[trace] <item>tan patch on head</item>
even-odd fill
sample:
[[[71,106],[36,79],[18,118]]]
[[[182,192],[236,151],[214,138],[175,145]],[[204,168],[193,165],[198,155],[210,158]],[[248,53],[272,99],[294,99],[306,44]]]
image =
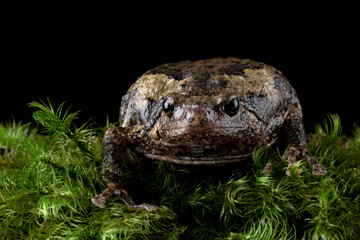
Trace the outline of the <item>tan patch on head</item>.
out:
[[[166,91],[168,83],[168,77],[164,74],[156,74],[154,75],[144,75],[137,80],[131,87],[129,90],[130,91],[137,89],[137,93],[136,95],[140,98],[149,98],[158,99],[159,96]]]
[[[168,95],[172,93],[186,94],[192,88],[190,83],[193,77],[186,78],[180,81],[169,77],[164,74],[152,74],[150,75],[143,75],[138,81],[133,84],[129,90],[130,91],[137,89],[137,94],[136,94],[138,98],[150,98],[155,100],[159,100]],[[190,87],[184,90],[182,85],[186,85]]]
[[[227,89],[224,91],[232,92],[237,95],[241,98],[247,94],[252,93],[256,94],[262,91],[264,95],[268,96],[270,100],[275,100],[279,98],[279,93],[275,86],[274,80],[275,76],[275,69],[269,66],[265,66],[261,69],[244,69],[245,76],[237,75],[218,75],[213,77],[213,79],[218,81],[223,79],[229,83]]]

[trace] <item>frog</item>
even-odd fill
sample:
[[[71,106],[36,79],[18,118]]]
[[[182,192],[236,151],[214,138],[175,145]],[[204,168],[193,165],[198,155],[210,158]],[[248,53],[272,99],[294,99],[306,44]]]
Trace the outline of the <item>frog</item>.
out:
[[[117,196],[132,210],[154,211],[159,207],[149,203],[136,204],[122,185],[122,171],[125,154],[127,150],[143,158],[185,165],[212,166],[231,164],[252,158],[254,151],[259,148],[272,149],[281,137],[287,146],[282,156],[287,162],[286,174],[290,176],[291,168],[299,161],[305,159],[312,167],[312,174],[319,176],[327,174],[326,170],[313,156],[308,150],[306,133],[304,127],[302,109],[297,93],[282,72],[262,62],[234,57],[220,57],[193,61],[184,61],[163,64],[147,71],[134,82],[122,98],[120,108],[119,126],[107,129],[103,138],[103,153],[102,174],[107,189],[90,200],[100,208],[105,208],[106,200],[113,195]],[[262,173],[267,174],[271,172],[274,161],[266,164]]]

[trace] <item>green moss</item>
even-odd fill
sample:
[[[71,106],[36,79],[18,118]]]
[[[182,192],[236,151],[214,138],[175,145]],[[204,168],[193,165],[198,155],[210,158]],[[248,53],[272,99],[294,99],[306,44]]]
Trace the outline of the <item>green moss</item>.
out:
[[[312,176],[309,164],[305,161],[301,161],[293,167],[291,178],[285,174],[286,164],[284,160],[278,163],[269,175],[263,175],[261,171],[267,161],[279,155],[276,150],[265,154],[261,149],[254,152],[253,161],[246,161],[235,165],[212,168],[197,166],[188,167],[161,162],[147,161],[135,161],[130,152],[124,166],[124,184],[137,203],[146,202],[159,205],[159,210],[151,213],[143,211],[132,212],[116,197],[110,198],[105,208],[101,209],[91,204],[90,198],[105,189],[100,177],[102,148],[100,138],[107,127],[97,128],[88,122],[78,127],[74,123],[79,116],[79,112],[72,113],[63,110],[64,103],[55,110],[50,103],[34,102],[29,105],[35,109],[34,118],[39,125],[39,129],[32,128],[30,124],[12,123],[0,123],[0,145],[2,152],[0,159],[0,239],[51,239],[55,238],[78,239],[357,239],[360,233],[360,128],[355,126],[351,137],[342,136],[340,118],[336,115],[329,115],[324,123],[316,126],[315,133],[309,137],[309,148],[313,155],[328,169],[328,174],[322,177]],[[301,167],[302,174],[297,171]]]

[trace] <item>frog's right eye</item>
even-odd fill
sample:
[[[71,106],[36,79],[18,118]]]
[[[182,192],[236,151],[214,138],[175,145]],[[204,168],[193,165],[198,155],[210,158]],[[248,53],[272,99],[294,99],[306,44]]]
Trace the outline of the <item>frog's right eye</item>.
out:
[[[172,100],[170,99],[166,99],[163,103],[163,109],[166,114],[171,115],[173,113],[174,109],[174,104]]]
[[[223,110],[226,114],[230,116],[234,116],[237,112],[239,108],[239,104],[240,105],[237,99],[233,98],[235,99],[231,99],[228,103],[223,106]]]

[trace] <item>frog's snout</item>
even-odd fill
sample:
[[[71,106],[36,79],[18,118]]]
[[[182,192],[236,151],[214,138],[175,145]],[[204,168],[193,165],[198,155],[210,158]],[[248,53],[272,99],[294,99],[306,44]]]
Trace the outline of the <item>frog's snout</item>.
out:
[[[210,125],[211,120],[209,114],[210,116],[210,111],[205,107],[197,105],[194,105],[193,107],[192,105],[186,113],[186,117],[185,118],[186,122],[189,127],[205,127],[206,125]]]

